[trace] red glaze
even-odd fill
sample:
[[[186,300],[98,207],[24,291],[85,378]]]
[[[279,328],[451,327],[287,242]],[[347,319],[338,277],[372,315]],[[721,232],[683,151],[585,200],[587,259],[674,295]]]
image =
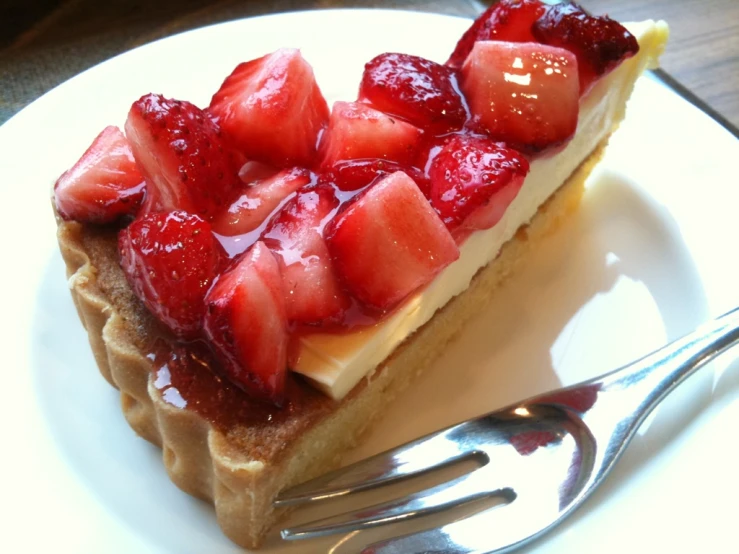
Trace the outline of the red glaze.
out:
[[[233,383],[254,396],[279,405],[283,403],[286,376],[287,348],[289,339],[285,303],[285,291],[277,260],[267,247],[261,242],[257,242],[227,271],[220,275],[208,293],[205,301],[207,308],[204,321],[204,331],[222,365],[225,372]]]
[[[548,8],[545,15],[535,23],[532,30],[536,40],[542,43],[564,48],[574,53],[577,58],[579,74],[580,93],[585,94],[597,79],[609,72],[624,60],[636,54],[639,49],[638,41],[621,24],[605,16],[592,16],[577,4],[571,3],[559,3]]]
[[[304,415],[307,409],[317,417],[332,409],[334,401],[300,380],[287,376],[282,406],[278,407],[246,393],[222,373],[222,367],[206,344],[201,341],[184,344],[179,344],[159,339],[152,347],[148,356],[154,368],[154,386],[164,401],[177,408],[191,410],[208,420],[223,432],[227,432],[239,426],[249,427],[270,426],[289,421],[309,426],[310,422],[305,419]]]
[[[476,41],[491,40],[514,42],[535,42],[531,26],[545,13],[547,6],[538,0],[501,0],[490,7],[481,15],[463,35],[456,46],[446,65],[455,68],[461,68],[464,62],[471,51]]]
[[[403,165],[391,161],[376,159],[364,159],[360,160],[349,160],[337,162],[318,176],[319,183],[329,183],[333,184],[342,191],[357,191],[371,184],[380,178],[398,171],[402,171],[412,177],[423,191],[428,189],[427,179],[419,169],[410,165]]]
[[[431,162],[429,169],[431,188],[430,203],[451,232],[463,229],[487,229],[496,224],[520,189],[529,168],[528,161],[518,152],[486,138],[457,135],[448,140]]]
[[[285,301],[288,320],[292,323],[300,325],[320,325],[341,320],[351,301],[340,285],[335,273],[323,234],[323,228],[335,213],[339,205],[339,201],[334,192],[334,188],[328,185],[317,185],[303,189],[287,202],[269,222],[262,236],[262,240],[273,252],[278,262],[285,285]]]
[[[144,179],[137,167],[129,144],[120,129],[114,126],[108,126],[96,137],[91,145],[73,167],[61,175],[54,187],[56,209],[64,219],[99,224],[110,223],[125,215],[132,215],[137,211],[144,196]]]
[[[366,64],[359,91],[359,99],[390,115],[399,117],[421,128],[426,129],[433,133],[442,133],[461,128],[467,118],[467,113],[463,98],[458,88],[456,73],[450,68],[420,57],[405,54],[387,53],[378,56]]]
[[[261,58],[240,64],[224,82],[211,101],[209,110],[237,147],[250,159],[260,161],[277,167],[308,166],[313,163],[319,133],[328,124],[329,112],[328,106],[315,80],[312,68],[296,49],[282,49]]]
[[[368,306],[381,310],[390,310],[411,293],[431,280],[442,269],[459,257],[459,251],[453,238],[412,179],[402,172],[396,172],[382,179],[358,196],[328,224],[325,235],[337,272],[352,295]]]
[[[568,139],[576,132],[579,110],[579,93],[576,57],[568,50],[534,43],[514,43],[491,41],[476,42],[461,71],[461,86],[468,100],[471,112],[475,120],[473,126],[478,127],[494,140],[503,141],[518,149],[536,152],[561,143]]]
[[[144,214],[119,233],[118,245],[122,268],[131,287],[151,312],[177,336],[186,339],[198,338],[205,310],[204,297],[222,266],[223,250],[211,231],[210,225],[199,217],[185,212],[164,213]]]
[[[201,110],[189,102],[167,99],[160,95],[147,94],[132,105],[125,126],[125,131],[138,166],[148,183],[144,211],[149,212],[184,210],[209,219],[230,204],[241,186],[237,173],[242,161],[242,157],[229,148],[216,124]]]
[[[397,162],[403,164],[412,161],[416,154],[416,149],[423,133],[420,129],[409,123],[387,115],[364,104],[353,102],[336,102],[333,107],[328,128],[322,136],[319,149],[320,166],[325,169],[342,160],[381,159]]]

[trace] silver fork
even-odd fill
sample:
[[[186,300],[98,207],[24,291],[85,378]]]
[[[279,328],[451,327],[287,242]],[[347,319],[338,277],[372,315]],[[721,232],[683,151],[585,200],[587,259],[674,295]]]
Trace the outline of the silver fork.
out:
[[[589,381],[532,398],[429,435],[284,491],[275,501],[276,507],[318,502],[376,488],[467,460],[477,460],[482,466],[465,475],[404,498],[283,530],[282,538],[292,540],[353,531],[435,513],[474,500],[497,497],[505,503],[441,527],[374,543],[362,552],[376,554],[407,554],[415,552],[442,552],[447,554],[508,552],[544,534],[572,513],[602,482],[626,448],[641,423],[657,404],[697,369],[739,341],[739,307],[697,329],[690,334],[626,366]]]

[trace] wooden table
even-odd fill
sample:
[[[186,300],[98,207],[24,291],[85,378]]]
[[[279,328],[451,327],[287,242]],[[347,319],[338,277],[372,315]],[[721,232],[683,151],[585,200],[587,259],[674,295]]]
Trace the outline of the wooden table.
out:
[[[253,2],[242,0],[159,0],[155,2],[80,0],[7,0],[0,7],[0,123],[50,88],[92,65],[135,46],[178,32],[211,23],[274,11],[349,6],[414,9],[474,17],[483,7],[482,3],[471,0],[356,0],[347,3],[334,0],[284,0],[273,2]],[[734,126],[739,127],[739,0],[581,0],[593,13],[607,13],[621,21],[660,17],[668,21],[672,30],[671,42],[663,58],[663,67],[679,81],[719,112]]]

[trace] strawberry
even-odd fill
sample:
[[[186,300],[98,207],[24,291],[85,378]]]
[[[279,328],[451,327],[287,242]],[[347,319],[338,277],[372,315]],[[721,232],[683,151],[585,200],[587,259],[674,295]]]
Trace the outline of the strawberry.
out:
[[[571,3],[561,3],[549,7],[544,15],[533,25],[533,34],[539,42],[567,49],[574,53],[577,58],[581,94],[585,94],[592,86],[595,80],[612,70],[622,61],[636,54],[639,49],[638,41],[621,24],[605,16],[592,16],[577,4]]]
[[[322,167],[327,167],[340,160],[373,159],[384,159],[406,164],[414,157],[416,148],[423,132],[411,124],[389,116],[364,104],[353,102],[336,102],[333,107],[328,128],[322,136],[319,148]]]
[[[209,110],[241,151],[249,158],[278,167],[288,167],[296,165],[309,166],[314,158],[319,133],[326,126],[329,116],[328,106],[317,84],[311,67],[296,49],[281,49],[261,58],[240,64],[224,82],[211,101]]]
[[[318,183],[332,183],[339,189],[343,191],[356,191],[374,182],[380,178],[398,171],[402,171],[412,177],[423,191],[427,180],[421,171],[412,166],[404,165],[391,161],[379,159],[360,159],[340,161],[335,163],[320,174],[318,178]]]
[[[503,145],[481,137],[456,135],[447,141],[431,162],[429,170],[431,185],[430,203],[453,234],[458,229],[485,229],[494,226],[499,220],[520,189],[529,168],[527,160],[519,153]]]
[[[239,170],[238,174],[243,183],[250,184],[255,181],[265,179],[273,176],[279,172],[279,169],[273,168],[272,166],[251,160],[245,162]]]
[[[318,185],[303,189],[287,202],[269,222],[262,236],[262,240],[273,252],[279,264],[285,285],[287,317],[289,321],[300,324],[318,324],[328,320],[337,321],[351,302],[342,290],[334,272],[333,265],[323,235],[323,227],[340,205],[331,185]]]
[[[490,7],[481,15],[463,35],[456,46],[446,65],[455,68],[460,68],[471,51],[476,41],[493,40],[511,42],[536,42],[532,32],[532,26],[545,12],[547,6],[538,0],[501,0]]]
[[[219,270],[223,259],[223,250],[211,231],[209,224],[196,215],[176,211],[168,213],[153,213],[141,215],[119,233],[118,245],[122,269],[132,289],[155,316],[179,337],[187,339],[197,338],[205,311],[204,297]]]
[[[256,229],[270,217],[284,199],[297,190],[310,182],[311,176],[308,170],[301,168],[284,169],[273,176],[253,183],[224,211],[215,218],[212,223],[214,231],[224,236],[233,236],[247,233]]]
[[[210,219],[232,201],[241,186],[237,173],[242,159],[226,145],[217,125],[201,110],[189,102],[167,99],[160,95],[148,94],[132,104],[125,126],[125,130],[137,163],[148,183],[144,212],[183,210]]]
[[[63,219],[97,224],[110,223],[124,215],[135,214],[144,196],[145,182],[135,163],[130,146],[121,131],[116,126],[108,126],[96,137],[91,145],[73,167],[61,175],[54,186],[56,209]]]
[[[277,261],[268,248],[261,242],[256,242],[228,271],[219,276],[206,297],[207,310],[204,322],[204,331],[220,361],[227,376],[235,384],[256,397],[280,405],[283,400],[287,367],[288,330],[284,297],[284,288]]]
[[[427,129],[436,134],[461,128],[468,117],[464,102],[458,88],[456,72],[450,68],[420,57],[405,54],[385,53],[376,57],[366,64],[360,86],[359,96],[360,100],[367,102],[377,109],[390,115],[399,117],[423,129]]]
[[[402,172],[396,172],[384,178],[353,199],[326,227],[325,237],[338,274],[349,291],[365,305],[382,310],[390,310],[411,293],[432,280],[437,273],[459,257],[459,250],[453,238],[412,179]]]
[[[493,139],[503,141],[517,148],[535,152],[560,143],[571,137],[576,130],[579,108],[579,93],[576,58],[572,53],[561,48],[531,43],[512,43],[492,41],[482,41],[475,44],[461,71],[461,86],[467,98],[475,123]]]

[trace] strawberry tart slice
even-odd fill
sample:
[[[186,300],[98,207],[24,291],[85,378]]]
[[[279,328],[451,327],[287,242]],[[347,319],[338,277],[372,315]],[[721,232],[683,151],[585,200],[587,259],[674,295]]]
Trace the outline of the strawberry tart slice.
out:
[[[382,410],[444,348],[465,321],[480,309],[531,249],[578,204],[585,179],[620,121],[637,77],[656,63],[668,37],[665,23],[651,21],[624,26],[608,18],[592,16],[575,4],[546,4],[537,0],[502,0],[482,14],[463,35],[445,63],[402,53],[384,53],[367,62],[355,97],[327,104],[309,64],[298,50],[283,49],[238,65],[203,108],[151,92],[134,101],[122,128],[107,126],[53,188],[59,240],[76,305],[102,374],[121,391],[123,412],[136,433],[162,447],[164,463],[173,481],[186,492],[213,502],[222,530],[239,545],[256,548],[281,513],[271,505],[278,491],[335,467]]]

